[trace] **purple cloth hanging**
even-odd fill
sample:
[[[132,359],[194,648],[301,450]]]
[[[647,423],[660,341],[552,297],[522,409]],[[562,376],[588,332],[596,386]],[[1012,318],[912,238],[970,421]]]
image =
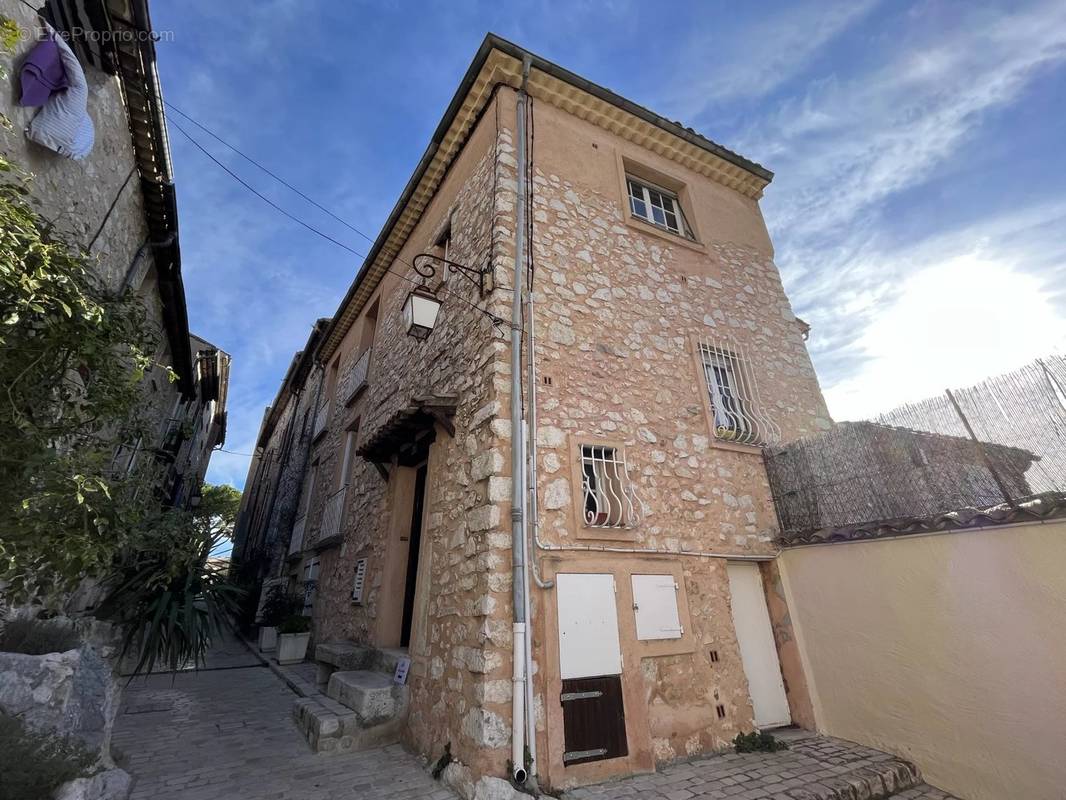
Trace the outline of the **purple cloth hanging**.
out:
[[[59,46],[50,36],[37,44],[27,57],[21,68],[20,77],[22,92],[20,104],[27,107],[43,106],[54,92],[67,88],[69,84],[60,55]]]

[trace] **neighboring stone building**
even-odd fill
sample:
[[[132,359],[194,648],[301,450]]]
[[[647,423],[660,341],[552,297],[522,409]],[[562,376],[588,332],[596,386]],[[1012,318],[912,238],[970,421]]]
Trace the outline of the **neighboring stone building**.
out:
[[[533,306],[526,306],[523,353],[524,420],[535,433],[536,489],[525,503],[529,526],[532,708],[534,736],[528,744],[540,784],[558,788],[654,768],[657,763],[725,747],[739,731],[812,719],[804,682],[788,640],[787,613],[774,585],[777,525],[760,446],[825,430],[831,425],[798,323],[783,290],[758,201],[772,174],[735,153],[492,35],[481,47],[417,169],[316,350],[325,373],[303,488],[299,576],[312,581],[314,636],[330,696],[300,701],[296,718],[318,750],[345,749],[397,737],[433,760],[446,748],[463,764],[447,774],[464,795],[478,776],[504,776],[511,758],[513,685],[512,452],[524,433],[511,424],[512,365],[508,332],[514,285],[519,169],[530,176],[528,230]],[[414,338],[404,311],[414,284],[431,290],[442,305],[427,337]],[[516,115],[524,58],[529,64],[529,161],[519,164]],[[410,658],[406,689],[380,689],[380,675]],[[782,647],[779,667],[762,579]],[[370,714],[368,703],[379,698],[386,714]]]
[[[147,1],[120,2],[50,0],[41,4],[43,19],[20,0],[0,0],[0,15],[16,22],[22,35],[15,52],[5,65],[12,76],[0,100],[0,111],[13,123],[9,130],[0,125],[0,151],[20,169],[32,175],[32,202],[52,224],[58,239],[82,249],[97,261],[97,277],[112,291],[137,293],[158,336],[157,367],[144,377],[145,402],[157,439],[117,448],[114,469],[129,469],[146,454],[156,455],[166,466],[163,491],[174,503],[184,505],[197,494],[213,447],[222,441],[230,357],[205,341],[190,335],[182,276],[175,194],[163,102],[155,69],[155,49]],[[44,18],[70,43],[83,69],[89,90],[88,111],[96,136],[91,152],[82,160],[69,159],[29,140],[24,130],[40,109],[20,107],[17,75],[24,59],[34,46]],[[168,366],[178,376],[173,383],[166,374]]]
[[[323,371],[314,359],[322,335],[329,322],[323,318],[316,323],[303,350],[296,353],[283,380],[277,396],[265,413],[256,444],[256,453],[250,466],[234,538],[232,562],[249,566],[251,571],[241,576],[260,584],[266,580],[287,576],[286,561],[291,551],[297,568],[302,547],[305,505],[299,504],[315,421],[314,412],[319,403]]]

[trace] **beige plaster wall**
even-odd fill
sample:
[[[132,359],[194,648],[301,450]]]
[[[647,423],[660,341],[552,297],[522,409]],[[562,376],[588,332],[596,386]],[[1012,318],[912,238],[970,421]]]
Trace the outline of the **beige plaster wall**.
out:
[[[1066,767],[1060,748],[1066,735],[1066,626],[1066,522],[1059,522],[791,549],[779,557],[784,584],[812,692],[819,727],[823,732],[891,751],[917,762],[930,783],[969,800],[1051,800],[1063,797]]]

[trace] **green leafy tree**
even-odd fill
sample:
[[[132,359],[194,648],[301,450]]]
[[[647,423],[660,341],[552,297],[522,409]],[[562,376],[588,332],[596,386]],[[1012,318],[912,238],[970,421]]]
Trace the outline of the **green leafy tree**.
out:
[[[58,240],[29,203],[29,180],[0,155],[0,578],[6,582],[5,594],[12,601],[57,597],[75,587],[84,576],[105,573],[118,553],[156,510],[153,493],[159,473],[152,458],[140,459],[141,468],[131,474],[113,475],[112,465],[117,444],[151,441],[140,382],[153,364],[149,355],[157,346],[142,303],[134,295],[111,292],[96,278],[88,256]]]

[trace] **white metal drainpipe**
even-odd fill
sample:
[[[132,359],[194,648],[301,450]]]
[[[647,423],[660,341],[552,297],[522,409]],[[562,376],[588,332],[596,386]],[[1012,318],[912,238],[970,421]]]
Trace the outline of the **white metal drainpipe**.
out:
[[[513,617],[512,760],[513,778],[516,784],[523,784],[527,777],[524,761],[525,736],[526,660],[526,587],[524,510],[525,502],[525,442],[523,434],[522,381],[521,358],[523,319],[523,296],[526,237],[526,127],[527,83],[531,63],[528,54],[523,60],[522,83],[518,94],[516,110],[517,163],[518,167],[515,247],[511,333],[511,384],[512,500],[511,504]]]

